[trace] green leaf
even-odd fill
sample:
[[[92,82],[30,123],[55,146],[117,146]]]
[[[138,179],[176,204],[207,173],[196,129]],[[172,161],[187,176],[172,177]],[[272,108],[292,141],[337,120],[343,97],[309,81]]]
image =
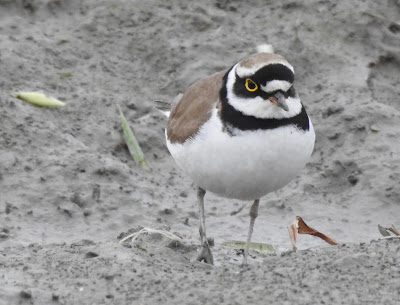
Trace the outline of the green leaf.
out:
[[[126,119],[122,111],[120,106],[117,104],[118,109],[120,114],[121,124],[123,130],[125,142],[126,143],[131,155],[137,163],[147,170],[151,170],[146,161],[144,155],[134,134],[132,129],[130,128]]]
[[[72,76],[72,72],[57,72],[56,74],[60,76],[62,78],[66,78]]]
[[[54,98],[45,95],[39,92],[20,92],[16,93],[15,97],[30,103],[37,106],[65,106],[66,104]]]
[[[277,253],[276,252],[272,245],[263,243],[251,242],[248,250],[252,250],[261,254],[268,255],[273,254]],[[243,250],[246,246],[246,242],[242,241],[230,241],[222,243],[225,244],[223,245],[239,248],[243,248]]]

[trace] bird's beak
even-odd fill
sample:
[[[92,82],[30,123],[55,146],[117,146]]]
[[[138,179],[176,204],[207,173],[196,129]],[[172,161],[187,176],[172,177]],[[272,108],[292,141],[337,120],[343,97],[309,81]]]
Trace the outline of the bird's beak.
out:
[[[289,109],[288,104],[287,106],[286,100],[284,96],[281,92],[278,91],[272,96],[268,98],[271,103],[272,101],[272,103],[286,111],[290,110]]]

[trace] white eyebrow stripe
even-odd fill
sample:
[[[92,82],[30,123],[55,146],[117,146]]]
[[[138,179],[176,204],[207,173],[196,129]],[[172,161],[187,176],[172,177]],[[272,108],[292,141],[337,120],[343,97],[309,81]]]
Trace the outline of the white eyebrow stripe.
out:
[[[279,90],[286,92],[288,90],[289,90],[292,85],[290,82],[282,80],[274,80],[267,82],[268,83],[264,86],[262,85],[260,86],[262,90],[269,93],[269,92],[273,92]]]

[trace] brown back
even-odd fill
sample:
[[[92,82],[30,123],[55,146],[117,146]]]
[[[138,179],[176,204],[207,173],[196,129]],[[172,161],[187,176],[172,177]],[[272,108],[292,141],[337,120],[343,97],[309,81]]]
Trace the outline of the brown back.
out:
[[[226,70],[214,74],[196,82],[191,86],[173,108],[170,115],[167,127],[167,137],[171,143],[184,143],[187,139],[196,135],[202,125],[210,118],[212,111],[220,102],[219,95],[220,90],[223,83],[222,79],[226,72]]]

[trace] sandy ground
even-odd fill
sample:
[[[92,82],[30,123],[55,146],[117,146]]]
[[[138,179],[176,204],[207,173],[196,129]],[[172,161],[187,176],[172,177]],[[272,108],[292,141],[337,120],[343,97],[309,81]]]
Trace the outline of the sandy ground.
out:
[[[247,1],[177,1],[89,0],[0,0],[0,304],[335,304],[398,304],[400,291],[399,240],[381,240],[377,225],[400,227],[400,127],[400,6],[398,1],[355,1],[338,4],[334,1],[275,2]],[[206,194],[207,235],[214,238],[215,267],[194,261],[199,241],[195,186],[178,169],[166,148],[164,138],[165,118],[153,108],[152,100],[170,100],[199,78],[226,68],[255,51],[255,46],[270,42],[296,69],[296,88],[313,121],[317,136],[315,150],[310,162],[298,177],[283,189],[262,198],[253,240],[270,244],[278,251],[275,255],[265,256],[253,252],[248,266],[240,267],[240,249],[222,245],[228,240],[244,240],[247,232],[249,203]],[[136,134],[152,169],[150,173],[137,166],[124,145],[116,104],[120,105]],[[300,235],[297,253],[290,253],[291,245],[286,228],[299,214],[311,225],[340,242],[340,246],[329,246],[319,239]],[[166,228],[182,237],[177,245],[158,235],[146,235],[134,244],[118,244],[118,235],[139,227]],[[67,103],[64,108],[39,108],[14,98],[17,91],[42,91]]]

